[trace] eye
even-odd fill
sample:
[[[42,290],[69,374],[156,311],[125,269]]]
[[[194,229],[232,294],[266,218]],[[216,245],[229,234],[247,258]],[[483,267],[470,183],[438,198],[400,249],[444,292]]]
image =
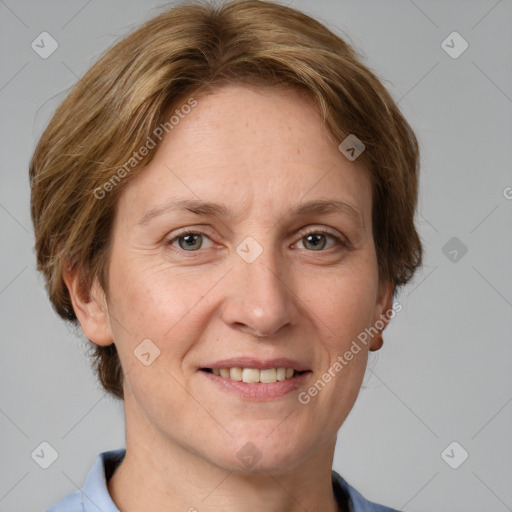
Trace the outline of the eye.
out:
[[[305,233],[301,233],[302,237],[299,241],[299,243],[303,242],[304,248],[314,251],[321,251],[326,248],[327,243],[330,238],[333,242],[330,247],[327,247],[327,249],[337,246],[346,247],[347,245],[341,238],[331,233],[324,230],[311,230]]]
[[[195,252],[202,248],[205,240],[210,240],[208,236],[203,233],[197,232],[185,232],[176,236],[167,242],[167,244],[185,251],[191,252]],[[176,247],[176,243],[178,244]]]
[[[298,243],[302,243],[304,247],[297,248],[304,248],[310,251],[320,252],[327,249],[347,247],[347,243],[341,238],[334,234],[324,230],[315,229],[317,230],[311,230],[301,233],[301,238]],[[212,241],[207,235],[201,232],[193,231],[185,231],[176,235],[166,243],[167,245],[186,252],[197,252],[201,249],[205,249],[212,246]],[[205,241],[210,244],[205,247]],[[329,246],[329,239],[331,242]]]

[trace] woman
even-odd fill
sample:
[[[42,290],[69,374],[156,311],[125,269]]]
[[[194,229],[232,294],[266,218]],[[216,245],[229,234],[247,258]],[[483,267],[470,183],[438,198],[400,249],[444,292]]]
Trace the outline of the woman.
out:
[[[273,510],[388,511],[392,509],[369,502],[332,469],[336,434],[355,402],[364,374],[369,350],[382,348],[382,332],[400,304],[393,301],[398,289],[407,283],[421,262],[421,246],[414,224],[418,179],[418,147],[416,137],[386,90],[346,43],[315,20],[291,8],[269,2],[241,0],[217,6],[191,4],[167,10],[115,45],[89,70],[58,109],[39,142],[31,163],[32,209],[39,269],[44,273],[51,301],[61,317],[78,324],[95,348],[96,371],[105,390],[125,402],[126,450],[100,453],[83,487],[48,510],[53,511]]]

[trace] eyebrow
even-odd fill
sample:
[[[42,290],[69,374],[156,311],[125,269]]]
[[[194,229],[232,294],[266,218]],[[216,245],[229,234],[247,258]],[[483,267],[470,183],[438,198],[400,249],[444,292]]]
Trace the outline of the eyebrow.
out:
[[[233,218],[236,212],[224,205],[205,201],[190,199],[184,200],[175,200],[154,208],[146,212],[141,218],[138,223],[140,225],[148,224],[152,219],[164,213],[179,211],[187,211],[199,215],[224,218]],[[364,221],[361,212],[355,207],[343,201],[338,200],[318,199],[305,202],[294,207],[286,213],[285,217],[297,217],[315,214],[323,214],[336,213],[345,215],[353,219],[360,227],[364,228]]]

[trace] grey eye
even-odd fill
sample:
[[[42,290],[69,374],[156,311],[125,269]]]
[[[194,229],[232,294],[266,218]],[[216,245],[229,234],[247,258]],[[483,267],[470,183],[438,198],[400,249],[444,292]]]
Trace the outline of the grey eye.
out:
[[[202,234],[187,234],[181,236],[177,238],[180,248],[187,251],[193,251],[201,248],[202,244]]]

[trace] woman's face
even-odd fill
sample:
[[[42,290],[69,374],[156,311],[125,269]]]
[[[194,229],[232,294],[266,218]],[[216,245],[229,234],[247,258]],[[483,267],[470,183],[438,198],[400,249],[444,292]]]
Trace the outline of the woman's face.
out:
[[[367,170],[357,160],[349,162],[323,130],[320,115],[312,104],[292,92],[260,91],[233,85],[196,99],[198,104],[185,115],[162,142],[149,166],[123,190],[116,209],[109,271],[108,320],[106,324],[116,344],[125,375],[124,388],[128,436],[133,431],[154,445],[176,447],[228,470],[254,466],[263,469],[290,468],[333,445],[337,431],[355,402],[366,366],[368,346],[360,344],[361,350],[337,372],[332,369],[364,329],[372,326],[390,306],[391,288],[379,285],[371,218],[372,198]],[[331,379],[307,400],[305,394],[331,367]],[[281,368],[294,368],[296,376],[289,378]]]

